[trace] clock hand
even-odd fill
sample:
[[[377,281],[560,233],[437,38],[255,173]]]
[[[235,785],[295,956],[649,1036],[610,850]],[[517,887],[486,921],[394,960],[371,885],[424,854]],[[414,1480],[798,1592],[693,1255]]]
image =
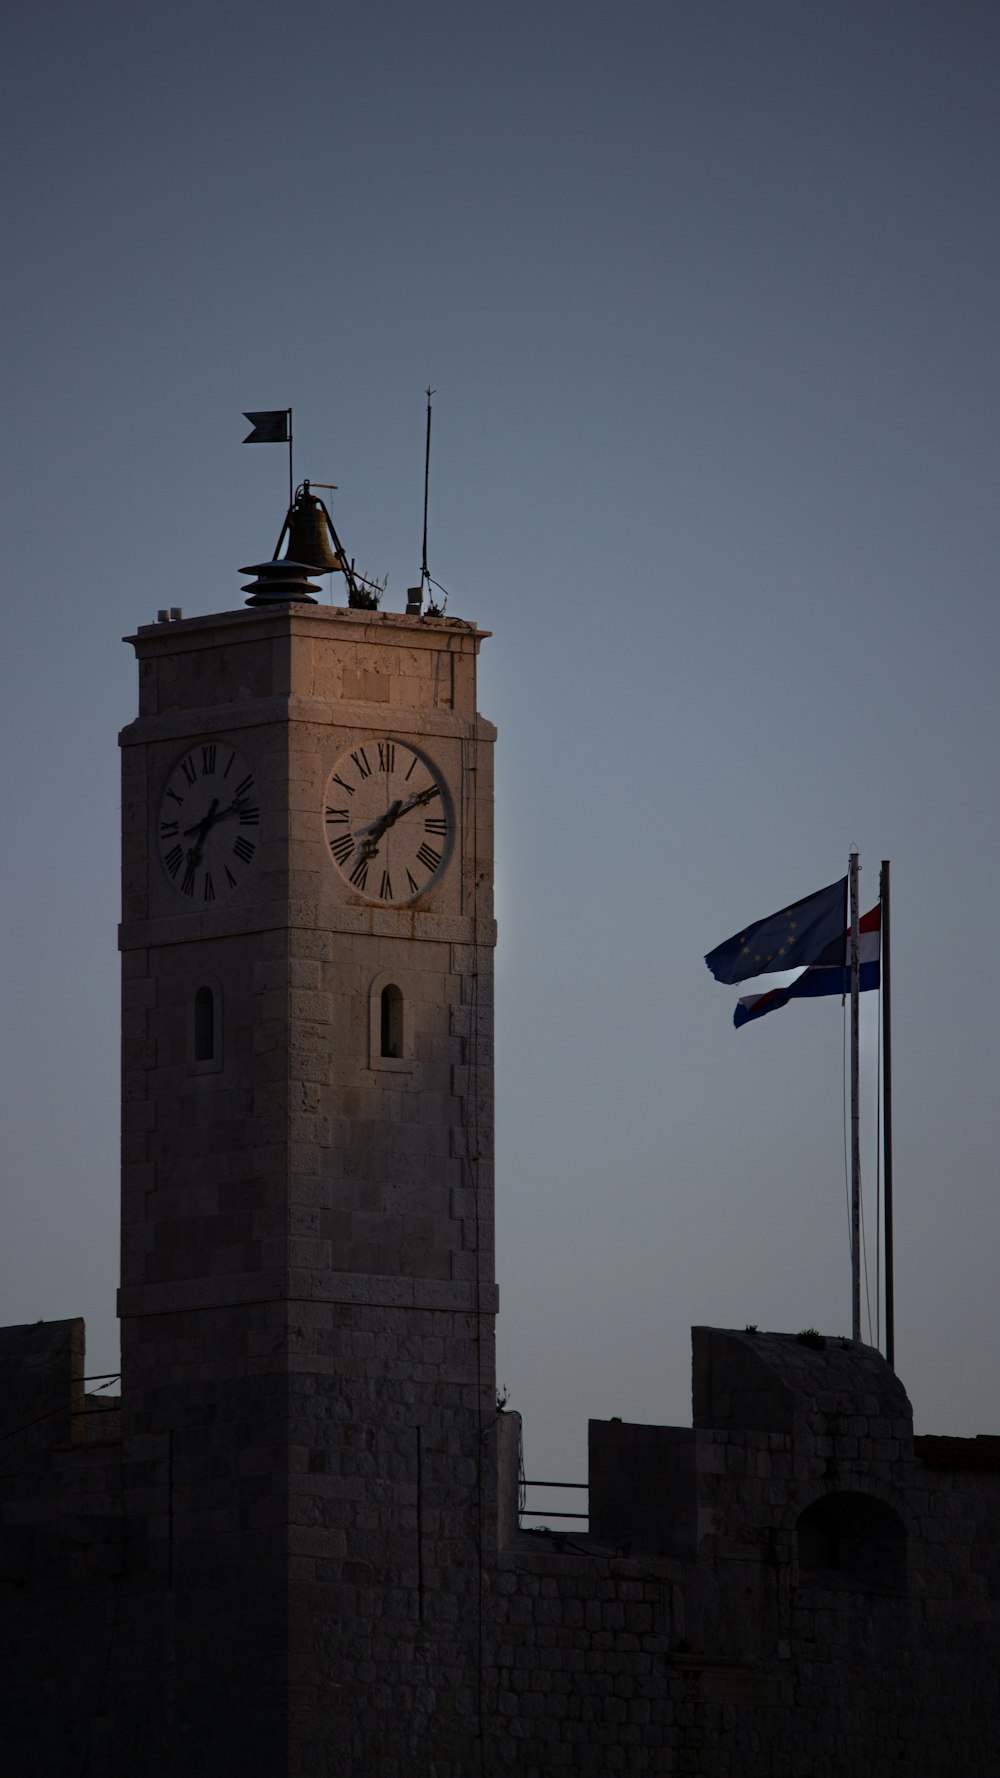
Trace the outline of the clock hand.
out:
[[[201,821],[184,830],[185,836],[194,833],[197,837],[193,846],[187,850],[185,861],[189,871],[195,870],[200,864],[203,857],[205,841],[212,826],[221,818],[218,812],[218,798],[213,798],[211,806]]]
[[[206,816],[198,823],[182,831],[186,834],[199,834],[196,844],[201,848],[210,828],[226,817],[235,814],[242,814],[245,806],[241,801],[235,801],[227,808],[218,810],[218,799],[215,798]]]
[[[379,842],[389,827],[398,819],[399,805],[398,800],[387,813],[372,825],[367,831],[366,837],[361,840],[360,849],[364,858],[370,860],[378,856]]]
[[[218,798],[214,798],[210,808],[200,822],[182,831],[187,835],[194,833],[199,834],[198,846],[202,843],[209,829],[219,817],[216,813],[218,806]]]
[[[432,799],[440,794],[438,786],[433,785],[422,791],[414,794],[407,803],[403,804],[398,813],[397,818],[410,812],[416,808],[428,804]]]
[[[395,823],[403,811],[402,806],[397,798],[386,813],[380,817],[367,828],[358,830],[366,834],[370,840],[377,842],[389,827]]]

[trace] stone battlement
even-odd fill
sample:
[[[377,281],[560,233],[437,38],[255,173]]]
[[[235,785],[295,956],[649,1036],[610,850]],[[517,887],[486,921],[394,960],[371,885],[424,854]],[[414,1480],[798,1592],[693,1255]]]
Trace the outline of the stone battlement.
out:
[[[448,1682],[448,1575],[411,1569],[406,1539],[380,1559],[399,1574],[382,1630],[385,1673],[374,1672],[354,1706],[373,1753],[316,1772],[466,1774],[470,1747],[487,1775],[697,1772],[706,1778],[869,1777],[939,1778],[953,1766],[973,1778],[992,1778],[1000,1684],[991,1652],[1000,1614],[1000,1439],[915,1438],[904,1387],[875,1351],[848,1341],[694,1328],[694,1423],[689,1428],[590,1422],[590,1528],[585,1532],[520,1531],[517,1511],[520,1416],[502,1412],[485,1456],[498,1465],[497,1516],[486,1526],[481,1565],[481,1691],[424,1743],[431,1701]],[[15,1704],[5,1742],[20,1778],[70,1778],[98,1746],[101,1778],[200,1772],[177,1751],[199,1728],[189,1706],[170,1692],[171,1604],[176,1584],[169,1530],[190,1459],[161,1434],[119,1435],[117,1406],[84,1392],[81,1321],[0,1330],[0,1371],[7,1406],[0,1499],[0,1632],[7,1699]],[[360,1499],[418,1486],[420,1453],[411,1467],[370,1475]],[[44,1673],[60,1671],[63,1677],[57,1697],[45,1690]],[[476,1492],[475,1465],[454,1482]],[[149,1721],[160,1723],[156,1749],[147,1742]]]

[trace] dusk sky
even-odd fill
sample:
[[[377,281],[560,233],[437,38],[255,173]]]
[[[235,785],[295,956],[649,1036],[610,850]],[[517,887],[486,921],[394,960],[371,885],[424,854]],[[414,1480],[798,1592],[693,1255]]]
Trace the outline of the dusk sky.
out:
[[[587,1417],[689,1424],[691,1324],[851,1331],[840,1001],[801,1002],[735,1033],[735,990],[712,981],[702,955],[741,925],[834,880],[860,848],[863,908],[876,901],[880,859],[893,867],[897,1360],[921,1432],[999,1432],[997,893],[1000,12],[994,0],[572,0],[466,3],[56,3],[6,8],[2,37],[5,340],[2,959],[3,1224],[0,1322],[86,1316],[90,1371],[117,1365],[118,730],[136,714],[136,663],[121,638],[171,604],[194,616],[242,605],[240,565],[270,555],[285,512],[288,470],[281,448],[243,449],[243,410],[294,406],[296,474],[332,484],[336,526],[364,573],[390,577],[384,607],[399,612],[420,568],[425,384],[435,387],[429,565],[455,614],[494,632],[481,655],[480,708],[497,726],[499,1381],[524,1417],[527,1473],[585,1479]],[[864,1167],[875,1339],[875,999],[866,995]]]

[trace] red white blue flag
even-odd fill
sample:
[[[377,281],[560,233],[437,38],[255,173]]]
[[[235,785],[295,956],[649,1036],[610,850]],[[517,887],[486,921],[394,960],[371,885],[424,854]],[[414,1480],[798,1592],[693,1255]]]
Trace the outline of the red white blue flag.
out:
[[[850,928],[824,949],[817,961],[787,986],[740,998],[734,1014],[734,1024],[737,1028],[797,999],[850,993]],[[859,955],[859,986],[861,991],[878,989],[880,980],[881,903],[859,919],[858,945]]]

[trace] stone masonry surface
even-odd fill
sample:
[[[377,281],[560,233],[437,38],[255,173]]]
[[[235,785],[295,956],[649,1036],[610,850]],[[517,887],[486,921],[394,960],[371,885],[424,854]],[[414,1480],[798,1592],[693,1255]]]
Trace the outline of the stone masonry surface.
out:
[[[20,1418],[4,1441],[0,1589],[6,1767],[28,1778],[83,1773],[417,1774],[686,1773],[715,1778],[887,1778],[891,1774],[987,1776],[996,1771],[1000,1471],[995,1440],[913,1440],[901,1385],[872,1351],[835,1339],[813,1352],[789,1336],[694,1330],[700,1420],[731,1420],[738,1396],[740,1425],[655,1428],[592,1422],[588,1533],[522,1532],[517,1521],[518,1416],[494,1416],[483,1466],[465,1430],[464,1395],[477,1400],[474,1323],[393,1309],[375,1337],[367,1313],[320,1306],[285,1323],[302,1362],[280,1392],[231,1386],[229,1430],[221,1428],[217,1391],[205,1389],[203,1428],[193,1441],[150,1427],[120,1436],[118,1405],[84,1393],[81,1322],[3,1330],[0,1345],[6,1401]],[[196,1438],[212,1445],[224,1489],[203,1478],[177,1532],[188,1475],[204,1478]],[[253,1570],[240,1588],[232,1557],[256,1545]],[[778,1392],[792,1428],[767,1429]],[[478,1491],[486,1465],[500,1486],[487,1488],[480,1521]],[[267,1441],[268,1420],[284,1428],[282,1451]],[[756,1368],[757,1413],[747,1383]]]
[[[840,1339],[695,1328],[691,1427],[590,1423],[587,1532],[521,1530],[519,1416],[496,1408],[494,1349],[492,728],[476,711],[476,659],[484,633],[461,621],[289,605],[150,626],[138,632],[139,716],[123,733],[121,1397],[88,1378],[81,1320],[0,1329],[0,1761],[11,1778],[542,1778],[552,1774],[689,1774],[709,1778],[993,1778],[1000,1768],[1000,1439],[915,1439],[905,1390],[875,1351]],[[424,887],[401,905],[334,867],[323,793],[337,762],[366,746],[372,771],[396,744],[434,771],[448,840]],[[180,761],[195,758],[209,777],[237,752],[252,774],[256,801],[232,894],[186,897],[162,856],[166,786],[184,801]],[[198,854],[206,800],[174,818],[189,854]]]

